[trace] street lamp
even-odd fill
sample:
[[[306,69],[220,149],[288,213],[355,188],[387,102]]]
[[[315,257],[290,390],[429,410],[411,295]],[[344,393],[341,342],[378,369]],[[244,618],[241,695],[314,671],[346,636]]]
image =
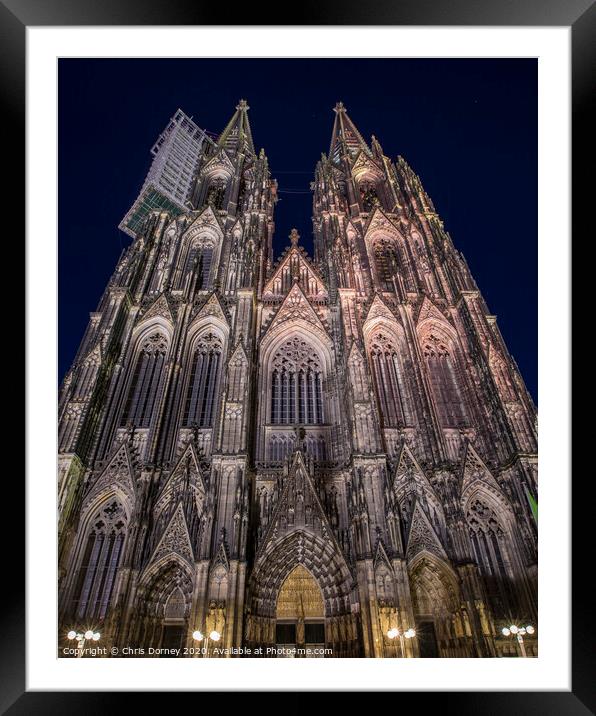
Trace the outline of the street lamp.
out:
[[[217,642],[221,639],[221,635],[218,631],[214,630],[209,633],[209,636],[205,636],[200,630],[195,630],[192,635],[194,640],[200,642],[205,641],[205,655],[208,656],[208,644],[209,640]]]
[[[502,630],[502,634],[506,637],[511,635],[515,636],[520,647],[522,657],[527,657],[523,637],[526,634],[532,635],[536,632],[532,625],[528,625],[525,627],[519,627],[516,625],[512,625],[509,627],[504,627]]]
[[[77,642],[77,650],[78,648],[77,658],[81,658],[83,656],[84,646],[87,641],[99,641],[101,636],[100,632],[95,632],[92,630],[86,630],[85,633],[72,630],[67,633],[67,637],[69,641],[76,640]]]
[[[397,627],[393,627],[387,633],[387,637],[391,640],[393,640],[399,636],[401,649],[402,658],[406,657],[405,656],[404,638],[409,639],[415,637],[416,633],[415,629],[411,628],[407,629],[405,632],[401,632]]]

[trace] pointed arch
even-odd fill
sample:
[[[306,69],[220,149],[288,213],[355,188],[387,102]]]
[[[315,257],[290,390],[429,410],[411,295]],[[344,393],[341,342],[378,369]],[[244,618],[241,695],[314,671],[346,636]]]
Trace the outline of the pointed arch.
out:
[[[167,599],[164,608],[164,617],[168,620],[185,618],[185,598],[183,593],[179,586],[175,586],[170,595]]]
[[[366,326],[365,335],[365,342],[375,390],[384,426],[389,427],[401,427],[414,424],[413,406],[405,369],[406,345],[403,330],[397,321],[379,317]]]
[[[400,229],[381,209],[377,209],[372,215],[365,231],[365,241],[370,265],[373,271],[373,275],[376,279],[376,284],[383,291],[395,291],[394,280],[399,287],[401,280],[405,282],[404,288],[409,291],[415,291],[417,284],[412,269],[412,260],[411,251],[405,238]]]
[[[263,460],[284,459],[294,440],[293,425],[303,424],[307,431],[317,430],[316,444],[312,446],[316,455],[323,455],[329,460],[330,447],[326,442],[328,438],[328,430],[325,426],[337,419],[336,396],[328,387],[332,379],[334,362],[329,338],[304,319],[296,319],[285,323],[267,332],[260,348],[259,369],[259,392],[262,397],[259,407],[260,451]]]
[[[149,646],[157,646],[169,640],[167,636],[170,625],[175,624],[173,645],[179,646],[183,643],[189,619],[193,592],[194,580],[190,565],[177,555],[172,553],[152,565],[141,576],[137,591],[133,611],[133,621],[130,628],[131,642]],[[168,605],[172,606],[172,612],[168,613]]]
[[[173,250],[177,251],[172,276],[172,287],[176,290],[186,290],[193,286],[197,290],[210,290],[216,275],[224,234],[212,207],[208,206],[205,210],[199,213],[183,234],[179,243],[173,246]]]
[[[464,427],[469,424],[469,412],[465,399],[461,354],[455,333],[447,323],[431,318],[422,322],[418,327],[418,337],[439,421],[443,428],[455,428]]]
[[[458,578],[451,566],[443,559],[427,551],[422,551],[408,564],[408,574],[420,656],[427,657],[458,657],[471,656],[469,639],[471,635],[470,617],[463,603]]]
[[[483,579],[489,600],[496,614],[510,614],[517,603],[515,581],[524,571],[518,563],[517,551],[513,538],[513,515],[509,506],[504,498],[497,494],[495,490],[478,480],[467,488],[463,502],[463,508],[471,544],[473,556],[478,566]]]
[[[184,356],[184,379],[182,387],[182,402],[180,418],[182,427],[190,427],[197,426],[202,429],[210,429],[215,425],[217,417],[217,397],[220,391],[229,333],[229,327],[225,318],[219,309],[219,303],[216,298],[213,306],[203,314],[199,313],[189,327],[187,335],[187,346]],[[213,296],[206,303],[213,301]]]
[[[459,582],[456,574],[447,562],[431,552],[424,550],[416,555],[408,564],[408,571],[415,615],[435,615],[448,616],[458,611],[461,602],[460,595]]]
[[[319,584],[311,572],[302,564],[298,564],[290,570],[284,579],[277,594],[276,607],[276,618],[290,618],[298,616],[302,618],[324,617],[325,610],[323,596]]]
[[[122,411],[120,424],[124,426],[131,422],[138,428],[146,428],[150,426],[161,392],[164,374],[164,367],[169,350],[170,332],[164,329],[162,322],[153,320],[151,325],[144,327],[139,333],[129,359],[129,373],[126,385],[126,397]]]
[[[220,149],[205,165],[202,169],[199,174],[201,185],[201,196],[200,203],[206,205],[216,211],[224,209],[226,200],[234,173],[234,167],[230,159],[224,150]]]
[[[364,212],[372,212],[377,207],[384,205],[384,178],[383,174],[375,164],[369,160],[359,161],[363,155],[361,154],[356,163],[352,172],[360,201],[361,210]]]
[[[253,613],[274,618],[276,614],[277,598],[279,591],[287,576],[299,565],[303,566],[313,577],[322,593],[325,609],[325,616],[344,613],[349,609],[349,594],[351,590],[352,578],[344,559],[339,553],[332,542],[323,540],[313,534],[300,530],[295,530],[268,551],[265,558],[260,559],[251,576],[250,585],[251,604]]]
[[[129,520],[129,514],[124,503],[113,490],[93,502],[88,508],[79,531],[79,539],[73,562],[76,566],[71,596],[71,613],[77,619],[91,621],[101,621],[105,618],[111,602],[117,572],[124,552]]]
[[[208,428],[213,427],[219,386],[221,378],[221,367],[223,359],[224,343],[218,332],[205,329],[195,339],[191,350],[189,383],[187,388],[183,411],[182,423],[186,428],[195,425],[201,428]]]
[[[396,599],[396,587],[394,575],[392,567],[385,550],[381,541],[379,541],[376,552],[374,562],[374,572],[375,586],[377,598],[382,606],[394,606]]]
[[[324,363],[311,341],[293,332],[281,344],[273,354],[269,365],[271,378],[271,405],[268,422],[275,425],[310,424],[321,424],[326,421],[323,406],[323,391]]]

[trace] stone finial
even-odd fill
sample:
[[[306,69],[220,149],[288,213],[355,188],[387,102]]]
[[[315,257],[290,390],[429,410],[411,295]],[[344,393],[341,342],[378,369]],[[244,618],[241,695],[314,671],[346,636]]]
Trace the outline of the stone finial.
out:
[[[291,231],[289,236],[291,243],[292,246],[297,246],[298,242],[299,242],[300,236],[298,232],[294,227]]]
[[[240,99],[238,104],[236,107],[237,110],[249,110],[250,108],[246,100],[242,99]]]
[[[345,107],[343,103],[343,102],[340,101],[336,103],[334,110],[337,113],[341,112],[345,112]]]

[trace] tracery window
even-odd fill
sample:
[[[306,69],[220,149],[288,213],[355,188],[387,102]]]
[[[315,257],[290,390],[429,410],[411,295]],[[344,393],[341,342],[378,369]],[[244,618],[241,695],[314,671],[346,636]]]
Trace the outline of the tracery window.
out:
[[[162,372],[168,348],[167,339],[160,333],[154,333],[144,343],[138,355],[129,389],[128,395],[122,417],[121,425],[125,425],[131,422],[138,428],[149,427],[158,396],[158,390],[160,385]]]
[[[213,427],[214,407],[217,395],[222,349],[222,342],[216,334],[209,332],[201,337],[193,354],[191,367],[190,382],[187,392],[183,420],[183,425],[188,427],[196,424],[200,427]]]
[[[323,371],[319,358],[313,348],[304,340],[298,337],[293,337],[285,342],[274,356],[272,363],[271,388],[271,424],[320,424],[324,422],[323,398],[322,399]]]
[[[393,341],[384,332],[377,332],[372,337],[369,349],[373,376],[384,422],[387,427],[395,427],[407,424],[412,421],[406,399],[406,391],[399,353]]]
[[[366,181],[361,184],[359,188],[362,204],[363,211],[368,212],[372,211],[377,206],[380,204],[375,184],[369,181]]]
[[[310,434],[306,436],[305,442],[306,452],[316,461],[323,461],[327,460],[327,456],[326,443],[324,437],[321,435],[312,435]]]
[[[189,276],[197,275],[196,289],[200,290],[205,290],[209,288],[209,282],[213,253],[213,246],[209,244],[204,244],[194,243],[188,251],[181,276],[180,281],[180,287],[184,287],[187,281]]]
[[[117,500],[113,500],[99,510],[91,521],[85,541],[74,592],[73,607],[77,618],[92,621],[104,619],[110,603],[116,574],[123,551],[127,522],[126,514],[122,506]]]
[[[284,461],[289,454],[291,454],[294,448],[295,440],[295,436],[289,435],[272,435],[269,440],[269,459],[274,462],[279,462]]]
[[[507,554],[507,536],[494,511],[484,502],[476,498],[470,505],[466,514],[470,537],[477,563],[484,578],[489,596],[493,602],[498,602],[500,608],[506,607],[511,597],[509,592]]]
[[[286,434],[274,434],[270,436],[268,443],[268,451],[269,459],[274,462],[282,462],[293,452],[295,445],[295,436]],[[309,435],[305,437],[304,444],[306,453],[312,457],[314,461],[325,461],[328,459],[326,442],[324,436],[320,435]]]
[[[206,290],[210,288],[210,281],[209,283],[213,253],[213,247],[206,245],[201,247],[200,254],[198,258],[197,267],[198,276],[197,289]]]
[[[394,291],[393,276],[396,274],[398,265],[396,253],[394,248],[389,241],[379,241],[375,244],[374,251],[375,266],[378,279],[382,289],[386,291]]]
[[[426,362],[431,385],[437,408],[439,420],[443,427],[460,427],[466,425],[468,421],[466,412],[458,385],[453,358],[445,342],[432,333],[423,343],[423,352]]]
[[[223,208],[223,204],[226,187],[226,181],[222,178],[216,178],[211,183],[207,192],[207,203],[217,210],[221,210]]]

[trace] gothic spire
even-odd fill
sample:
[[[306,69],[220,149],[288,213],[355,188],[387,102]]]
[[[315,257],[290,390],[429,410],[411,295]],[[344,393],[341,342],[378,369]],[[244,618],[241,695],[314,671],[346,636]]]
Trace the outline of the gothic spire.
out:
[[[224,148],[229,152],[234,154],[241,150],[243,150],[254,156],[256,154],[247,113],[249,107],[245,99],[241,99],[236,107],[236,111],[230,120],[218,139],[218,145]]]
[[[354,156],[362,150],[368,155],[371,155],[370,150],[359,131],[348,115],[344,105],[341,101],[336,104],[334,111],[336,115],[334,123],[330,148],[329,156],[331,160],[337,162],[344,152],[347,151]]]

